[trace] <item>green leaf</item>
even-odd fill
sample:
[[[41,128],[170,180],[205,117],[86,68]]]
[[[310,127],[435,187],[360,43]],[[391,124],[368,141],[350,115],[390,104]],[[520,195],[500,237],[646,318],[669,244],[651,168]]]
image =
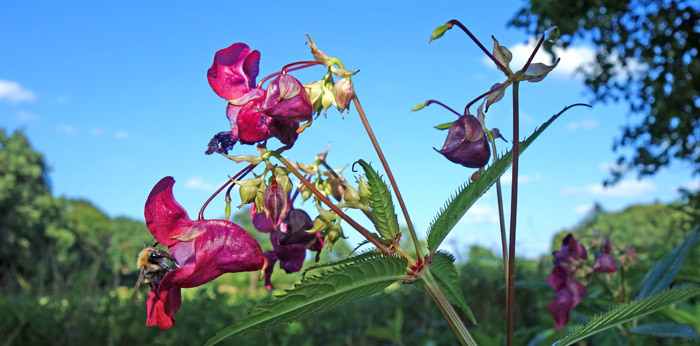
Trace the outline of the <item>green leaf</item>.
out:
[[[405,260],[399,257],[383,255],[376,255],[351,264],[338,266],[319,276],[304,279],[293,289],[278,297],[271,303],[257,308],[245,319],[220,331],[205,344],[212,345],[243,332],[267,328],[279,324],[293,321],[346,303],[381,291],[393,283],[404,278],[407,264]]]
[[[306,276],[307,272],[318,269],[332,267],[359,262],[373,257],[380,253],[377,249],[362,252],[354,256],[349,256],[326,262],[312,265],[305,269],[302,273],[302,277]]]
[[[373,220],[376,229],[383,238],[387,240],[391,240],[395,239],[399,231],[397,219],[391,195],[386,185],[376,171],[373,170],[372,167],[363,160],[357,161],[365,171],[370,189],[370,196],[369,205]]]
[[[480,196],[484,194],[506,170],[512,164],[512,150],[504,155],[495,163],[488,167],[479,177],[476,181],[462,185],[454,196],[450,198],[432,222],[428,232],[428,247],[433,253],[456,224]],[[555,120],[567,110],[575,106],[585,104],[575,104],[567,107],[552,117],[539,128],[529,137],[520,143],[520,153],[522,154],[535,139]]]
[[[653,294],[662,290],[669,286],[679,271],[690,249],[698,240],[698,229],[696,226],[681,244],[669,252],[667,256],[656,262],[647,273],[638,286],[642,287],[639,293],[638,298]]]
[[[439,130],[446,130],[450,128],[453,123],[454,122],[447,122],[435,126],[433,127]]]
[[[673,322],[662,322],[658,323],[652,323],[639,325],[629,330],[633,334],[650,335],[663,338],[673,338],[677,337],[682,338],[691,338],[697,340],[699,337],[697,332],[691,327],[687,325]]]
[[[434,276],[443,292],[450,303],[460,308],[473,324],[477,324],[476,320],[464,297],[461,287],[459,285],[458,274],[455,266],[454,265],[454,256],[446,251],[437,251],[433,259],[433,262],[429,269]]]
[[[571,329],[565,337],[555,343],[555,345],[560,346],[569,345],[595,334],[620,324],[649,314],[675,303],[700,294],[700,286],[692,285],[685,285],[670,289],[649,297],[619,306],[604,314],[594,317],[586,325],[580,325]]]

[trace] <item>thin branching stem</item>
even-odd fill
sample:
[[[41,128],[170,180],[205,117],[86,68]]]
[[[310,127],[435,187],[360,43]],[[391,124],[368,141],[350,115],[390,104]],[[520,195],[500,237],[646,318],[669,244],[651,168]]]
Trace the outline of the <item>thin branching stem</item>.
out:
[[[447,22],[453,25],[456,25],[462,29],[477,45],[502,71],[508,71],[481,43],[462,23],[454,19]]]
[[[501,182],[499,177],[496,181],[497,193],[497,198],[498,212],[501,236],[502,254],[503,263],[504,271],[504,281],[506,286],[505,293],[506,303],[508,300],[508,254],[507,250],[508,248],[506,242],[507,242],[505,225],[503,204]],[[495,139],[493,135],[488,132],[488,138],[491,143],[492,151],[494,156],[493,160],[494,164],[498,161],[498,153],[496,147]]]
[[[319,199],[352,227],[356,230],[385,254],[391,254],[391,251],[374,237],[367,230],[346,214],[326,197],[287,160],[277,153],[275,152],[270,152],[272,156],[276,157],[283,164]],[[408,258],[409,262],[413,259]]]
[[[513,145],[511,200],[510,226],[509,241],[508,269],[507,296],[507,342],[508,346],[513,346],[514,318],[514,287],[515,265],[516,224],[517,222],[517,203],[518,181],[519,155],[519,98],[518,94],[519,90],[519,81],[514,81],[513,86]]]
[[[408,227],[412,240],[414,244],[416,253],[419,262],[423,263],[423,254],[412,222],[397,184],[381,149],[370,125],[363,109],[356,94],[353,94],[353,102],[361,119],[364,126],[377,153],[394,191],[395,193]]]

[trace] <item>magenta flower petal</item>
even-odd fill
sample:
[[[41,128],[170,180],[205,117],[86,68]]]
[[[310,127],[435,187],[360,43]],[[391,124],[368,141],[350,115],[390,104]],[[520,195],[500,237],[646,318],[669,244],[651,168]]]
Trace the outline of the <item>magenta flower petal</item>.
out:
[[[264,254],[268,262],[268,266],[265,270],[265,285],[268,290],[272,289],[273,287],[272,283],[271,282],[271,276],[273,272],[274,266],[278,259],[274,251],[270,250],[271,251],[266,251]]]
[[[148,197],[145,206],[145,218],[146,224],[149,229],[158,242],[166,246],[171,246],[178,241],[172,238],[178,235],[193,225],[183,207],[175,200],[172,192],[172,188],[175,181],[172,177],[165,177],[158,182],[154,187]]]
[[[160,293],[154,290],[150,290],[147,302],[147,319],[146,326],[157,326],[162,330],[170,329],[175,321],[174,315],[179,309],[181,301],[181,295],[180,288],[171,288],[164,292]]]
[[[313,229],[314,224],[310,217],[304,210],[298,209],[291,209],[286,214],[283,220],[278,227],[279,232],[278,239],[280,245],[303,244],[307,244],[316,239],[316,234],[306,232]]]
[[[271,217],[267,216],[264,211],[259,213],[256,212],[256,208],[255,203],[252,203],[250,211],[251,218],[253,225],[259,232],[264,233],[269,233],[275,230],[275,223]]]
[[[272,119],[261,113],[259,108],[265,94],[265,91],[261,89],[253,89],[252,91],[233,101],[227,106],[226,115],[230,122],[232,138],[234,141],[239,140],[247,144],[251,144],[265,140],[272,136],[268,127],[269,124]]]
[[[259,71],[259,66],[260,53],[256,50],[251,51],[249,47],[243,43],[235,43],[229,47],[216,52],[213,63],[207,72],[207,78],[212,89],[221,97],[228,100],[237,99],[254,87],[256,78]]]
[[[280,118],[298,122],[311,120],[313,111],[311,101],[302,84],[295,78],[288,74],[282,74],[269,83],[265,99],[262,104],[261,111],[268,116],[275,118]]]
[[[568,323],[570,311],[573,309],[572,304],[571,294],[566,290],[560,290],[556,292],[556,296],[555,300],[549,302],[548,309],[550,313],[553,317],[555,321],[554,329],[560,329]]]

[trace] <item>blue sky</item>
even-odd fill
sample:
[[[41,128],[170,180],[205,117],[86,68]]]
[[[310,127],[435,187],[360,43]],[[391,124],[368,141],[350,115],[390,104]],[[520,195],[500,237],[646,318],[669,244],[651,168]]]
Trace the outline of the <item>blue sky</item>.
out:
[[[59,2],[33,3],[6,1],[0,3],[0,126],[11,131],[22,128],[53,169],[50,174],[54,195],[89,199],[110,216],[125,215],[142,220],[144,202],[152,186],[165,175],[176,177],[175,196],[193,217],[214,189],[243,167],[220,157],[202,154],[212,134],[228,129],[224,101],[211,91],[205,75],[217,50],[242,41],[261,52],[260,77],[273,73],[289,62],[311,59],[304,34],[308,32],[324,52],[341,59],[348,69],[361,71],[354,79],[356,90],[389,161],[418,230],[422,235],[448,195],[469,178],[473,171],[450,163],[432,149],[443,145],[445,133],[431,127],[454,119],[452,114],[435,106],[411,114],[411,107],[428,99],[437,99],[458,110],[503,77],[464,34],[457,30],[428,45],[431,30],[452,18],[460,19],[490,49],[492,34],[515,53],[514,69],[527,57],[528,36],[505,25],[522,2],[512,1],[467,3],[454,1],[401,3],[358,1],[344,7],[335,3],[235,2]],[[652,178],[639,181],[632,175],[610,190],[600,185],[615,157],[611,142],[629,120],[626,105],[611,104],[570,110],[541,137],[522,158],[518,221],[518,253],[531,256],[548,252],[552,234],[577,222],[596,201],[607,210],[617,210],[631,204],[675,200],[678,186],[699,187],[686,164],[675,164]],[[591,100],[572,70],[592,57],[591,47],[580,45],[561,53],[562,62],[544,82],[521,85],[521,133],[525,135],[567,105]],[[331,142],[329,162],[337,168],[362,158],[380,166],[354,110],[342,119],[334,109],[303,133],[287,156],[294,161],[309,162]],[[446,243],[448,247],[461,249],[474,242],[494,248],[499,243],[494,190],[489,191],[461,221]],[[510,141],[510,91],[487,115],[487,127],[498,127]],[[319,68],[294,74],[304,83],[319,79],[325,71]],[[207,210],[206,217],[216,218],[224,214],[221,198]],[[236,146],[234,154],[254,154],[254,147]],[[354,174],[347,169],[344,175],[352,181]]]

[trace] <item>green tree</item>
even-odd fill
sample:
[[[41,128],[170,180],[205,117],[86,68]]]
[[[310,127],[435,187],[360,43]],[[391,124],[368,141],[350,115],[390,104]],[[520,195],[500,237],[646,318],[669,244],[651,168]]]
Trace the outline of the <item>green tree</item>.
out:
[[[541,32],[550,25],[556,25],[562,33],[561,40],[564,48],[578,40],[591,40],[596,48],[596,61],[584,70],[586,86],[593,92],[595,101],[603,102],[623,100],[629,104],[633,118],[614,142],[613,149],[632,148],[632,155],[621,154],[608,182],[617,182],[626,172],[637,171],[639,176],[652,175],[675,159],[688,162],[693,166],[693,174],[700,174],[700,100],[697,95],[700,88],[700,61],[697,57],[700,49],[700,14],[697,3],[675,0],[666,1],[662,0],[564,1],[530,0],[513,18],[510,25],[525,29],[530,33]]]
[[[47,259],[52,251],[50,244],[72,242],[71,235],[55,221],[61,219],[61,205],[52,197],[47,176],[48,169],[42,154],[32,149],[26,136],[21,131],[16,131],[9,137],[4,129],[0,130],[0,289],[12,291],[21,288],[28,288],[39,283],[38,289],[42,289],[41,284],[54,274],[56,267]]]

